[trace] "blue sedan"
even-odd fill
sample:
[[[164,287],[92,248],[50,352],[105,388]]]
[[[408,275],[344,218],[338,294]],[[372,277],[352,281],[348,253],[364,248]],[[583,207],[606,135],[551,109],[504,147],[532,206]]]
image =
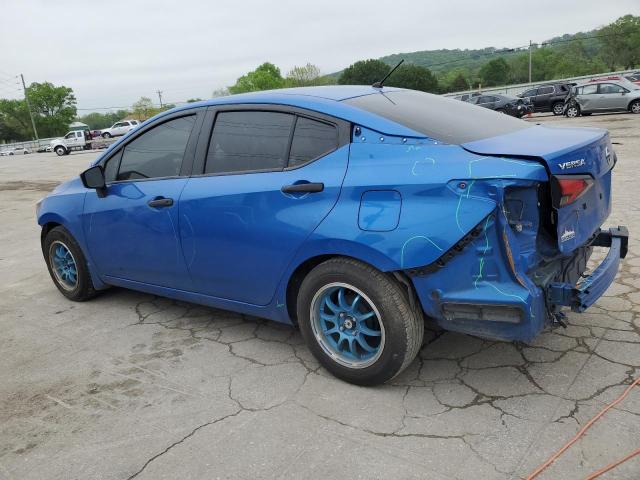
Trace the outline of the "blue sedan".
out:
[[[344,86],[291,89],[232,96],[180,107],[154,117],[115,143],[78,177],[59,186],[37,205],[44,257],[55,285],[69,300],[84,301],[112,285],[298,325],[312,353],[328,371],[349,382],[371,386],[392,379],[411,363],[422,344],[425,317],[437,322],[442,328],[493,339],[530,341],[545,327],[563,324],[563,307],[580,313],[594,303],[610,285],[627,250],[628,233],[624,227],[601,229],[611,209],[611,178],[616,159],[607,131],[595,129],[555,128],[529,123],[469,104],[421,92],[386,87]],[[609,248],[605,260],[586,277],[587,262],[594,246]]]

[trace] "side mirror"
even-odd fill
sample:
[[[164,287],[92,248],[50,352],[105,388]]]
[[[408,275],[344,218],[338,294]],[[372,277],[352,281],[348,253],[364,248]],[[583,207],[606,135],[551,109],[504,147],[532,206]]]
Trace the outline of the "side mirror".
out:
[[[99,164],[86,170],[80,174],[81,181],[86,188],[95,189],[97,190],[98,195],[102,197],[106,194],[106,187],[104,173],[102,168]]]

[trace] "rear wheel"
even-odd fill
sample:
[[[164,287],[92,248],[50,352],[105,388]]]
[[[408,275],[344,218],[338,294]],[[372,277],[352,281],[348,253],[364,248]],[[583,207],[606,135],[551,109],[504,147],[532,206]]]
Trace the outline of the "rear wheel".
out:
[[[42,242],[42,248],[50,275],[58,290],[66,297],[75,301],[83,301],[93,298],[96,294],[83,253],[79,246],[73,237],[64,227],[58,226],[49,231]]]
[[[629,109],[632,113],[636,114],[640,114],[640,100],[636,100],[630,104]]]
[[[575,105],[571,105],[567,108],[566,112],[566,116],[570,118],[575,118],[579,116],[580,116],[580,110],[579,106]]]
[[[55,148],[55,152],[58,156],[62,156],[66,154],[67,153],[67,149],[66,148],[62,146],[59,146]]]
[[[557,102],[553,104],[552,109],[553,114],[557,116],[562,115],[564,107],[564,103],[562,102]]]
[[[408,366],[415,357],[422,343],[424,328],[422,313],[411,308],[405,289],[394,279],[370,266],[352,259],[334,258],[319,265],[310,272],[302,283],[297,300],[297,313],[301,332],[310,350],[322,365],[338,378],[358,385],[376,385],[392,379]]]

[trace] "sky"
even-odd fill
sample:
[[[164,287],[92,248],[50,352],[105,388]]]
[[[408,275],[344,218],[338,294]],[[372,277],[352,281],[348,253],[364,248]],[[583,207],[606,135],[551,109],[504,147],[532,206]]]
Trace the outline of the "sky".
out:
[[[236,79],[265,61],[275,63],[285,75],[293,66],[314,63],[325,73],[339,71],[355,61],[395,53],[448,48],[516,47],[545,40],[558,35],[597,28],[629,13],[640,15],[640,0],[573,0],[553,1],[487,0],[480,2],[470,0],[438,1],[396,0],[386,3],[357,0],[270,0],[234,0],[222,2],[215,0],[0,0],[0,98],[23,98],[16,75],[23,73],[27,83],[47,81],[73,88],[80,114],[112,108],[127,108],[143,95],[158,103],[157,90],[161,90],[164,103],[175,103],[194,97],[209,98],[214,90],[234,84]]]

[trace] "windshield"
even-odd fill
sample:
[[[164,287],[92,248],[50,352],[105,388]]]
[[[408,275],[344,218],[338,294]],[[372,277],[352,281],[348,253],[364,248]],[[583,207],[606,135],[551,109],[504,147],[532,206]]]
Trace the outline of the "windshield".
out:
[[[505,134],[531,127],[532,125],[522,120],[454,99],[412,90],[400,90],[389,92],[372,94],[348,99],[343,102],[401,124],[437,141],[453,144],[460,144]]]

